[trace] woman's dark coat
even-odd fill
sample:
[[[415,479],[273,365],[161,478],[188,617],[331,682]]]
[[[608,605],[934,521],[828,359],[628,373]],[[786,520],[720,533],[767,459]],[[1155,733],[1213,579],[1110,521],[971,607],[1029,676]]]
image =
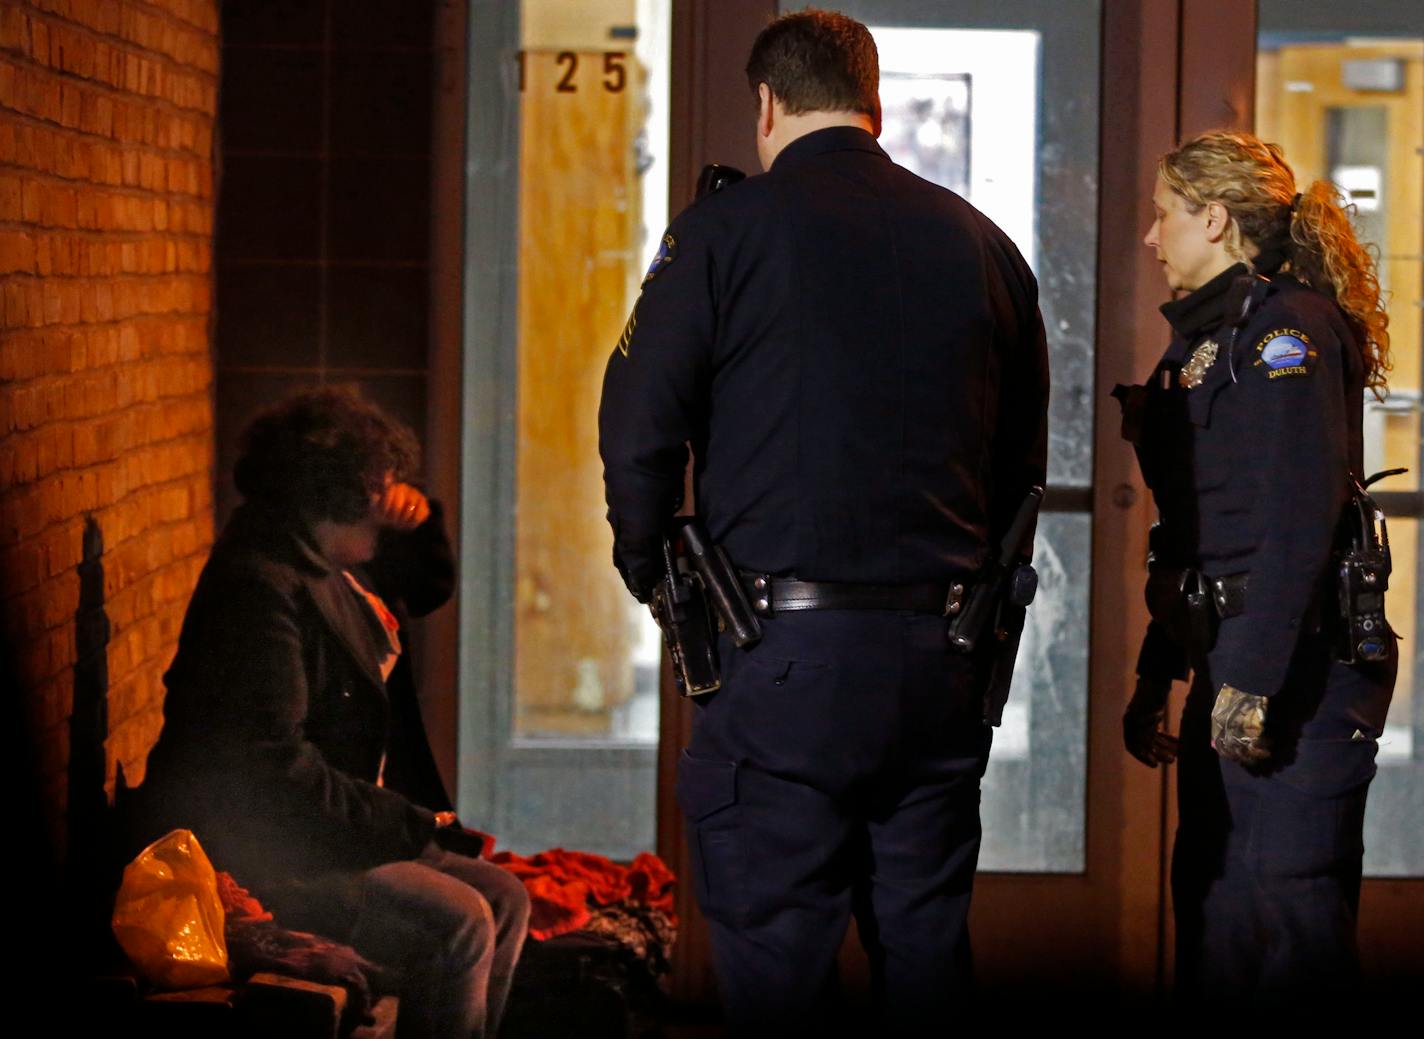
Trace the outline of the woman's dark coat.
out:
[[[352,871],[418,855],[434,833],[433,811],[376,782],[387,752],[386,773],[434,777],[408,670],[393,674],[390,687],[410,702],[394,706],[378,668],[385,635],[347,580],[294,525],[248,504],[236,512],[212,550],[186,614],[175,660],[166,677],[165,726],[149,760],[139,813],[149,838],[177,825],[194,830],[215,865],[254,889],[335,871]],[[386,534],[371,574],[357,574],[395,609],[422,614],[445,602],[453,589],[454,567],[436,506],[426,524],[406,534]],[[393,714],[404,721],[400,744],[389,741]]]

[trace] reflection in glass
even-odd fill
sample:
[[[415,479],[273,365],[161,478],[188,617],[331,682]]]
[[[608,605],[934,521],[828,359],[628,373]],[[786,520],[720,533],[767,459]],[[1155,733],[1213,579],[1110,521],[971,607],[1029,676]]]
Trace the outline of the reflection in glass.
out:
[[[918,175],[966,197],[970,195],[970,108],[972,81],[968,74],[917,75],[889,72],[881,76],[882,129],[880,143],[899,163]]]
[[[596,439],[596,416],[603,366],[620,334],[647,262],[648,245],[663,229],[666,196],[665,141],[666,104],[654,96],[649,64],[667,49],[633,27],[636,6],[629,0],[577,5],[525,0],[519,100],[518,379],[516,461],[514,739],[563,739],[653,743],[657,734],[656,662],[650,662],[650,617],[629,598],[610,560]]]
[[[1061,179],[1083,187],[1096,184],[1096,106],[1080,127],[1068,107],[1047,98],[1041,85],[1052,77],[1083,76],[1062,93],[1096,99],[1096,69],[1079,63],[1072,70],[1045,64],[1044,49],[1080,29],[1096,37],[1096,5],[1086,5],[1069,27],[1059,23],[1057,38],[1037,29],[871,28],[880,54],[884,127],[880,143],[897,163],[965,197],[1009,234],[1040,278],[1040,300],[1048,332],[1053,378],[1049,480],[1053,486],[1088,486],[1091,477],[1093,356],[1091,316],[1096,217],[1093,205],[1047,209],[1039,207],[1039,185]],[[986,870],[1071,873],[1084,869],[1084,809],[1086,766],[1087,663],[1091,520],[1089,513],[1048,513],[1042,517],[1034,550],[1041,591],[1029,613],[1011,694],[983,784],[984,841],[979,865]]]
[[[1091,518],[1087,513],[1048,513],[1041,518],[1035,542],[1034,565],[1040,576],[1039,594],[1028,614],[1010,698],[1001,728],[997,730],[984,783],[982,809],[984,833],[979,867],[984,870],[1075,872],[1084,868],[1083,804],[1085,799],[1088,650],[1084,620],[1089,611]]]
[[[671,1],[667,0],[523,0],[470,6],[464,395],[460,788],[460,811],[498,836],[501,847],[532,853],[558,844],[627,859],[654,846],[658,649],[647,615],[627,594],[611,562],[596,440],[596,414],[602,374],[667,218]]]
[[[935,29],[906,30],[871,26],[880,59],[883,127],[880,143],[895,162],[969,200],[1007,233],[1033,268],[1037,266],[1035,195],[1039,33],[1026,31]]]

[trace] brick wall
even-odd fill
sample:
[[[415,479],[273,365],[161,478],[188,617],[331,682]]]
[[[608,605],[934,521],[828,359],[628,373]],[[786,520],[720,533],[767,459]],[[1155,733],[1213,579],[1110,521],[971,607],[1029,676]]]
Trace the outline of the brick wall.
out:
[[[4,678],[17,684],[34,782],[57,849],[62,843],[64,811],[98,790],[70,793],[72,732],[82,739],[75,676],[99,675],[98,703],[86,707],[99,724],[93,747],[110,790],[120,763],[132,785],[161,724],[162,674],[171,658],[182,614],[212,536],[213,417],[210,396],[214,170],[211,161],[220,51],[216,0],[6,0],[0,8],[0,536],[0,630],[7,655]],[[98,671],[78,659],[88,644],[100,655]],[[92,555],[80,580],[87,521]],[[101,598],[109,624],[94,624]]]

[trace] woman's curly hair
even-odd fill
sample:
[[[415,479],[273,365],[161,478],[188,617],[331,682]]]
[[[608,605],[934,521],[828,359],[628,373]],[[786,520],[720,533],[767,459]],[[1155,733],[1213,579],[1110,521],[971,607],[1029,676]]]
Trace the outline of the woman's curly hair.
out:
[[[373,497],[382,493],[388,475],[398,483],[411,479],[419,463],[419,446],[411,430],[348,387],[328,387],[296,394],[261,412],[243,432],[234,475],[237,488],[246,500],[283,514],[347,523],[358,521],[369,513]]]
[[[1362,341],[1367,386],[1382,400],[1387,388],[1386,375],[1391,368],[1388,314],[1381,293],[1374,256],[1356,237],[1347,206],[1335,185],[1318,180],[1298,195],[1294,176],[1279,146],[1241,132],[1211,131],[1189,141],[1159,159],[1158,172],[1165,183],[1186,200],[1194,212],[1211,201],[1223,205],[1232,219],[1226,231],[1228,248],[1246,263],[1245,242],[1259,249],[1258,259],[1283,258],[1282,271],[1331,298],[1340,306]]]

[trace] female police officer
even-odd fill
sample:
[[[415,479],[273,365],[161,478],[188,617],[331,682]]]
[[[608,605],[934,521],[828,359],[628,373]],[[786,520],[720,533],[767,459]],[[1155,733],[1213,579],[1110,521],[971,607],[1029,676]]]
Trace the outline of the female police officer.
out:
[[[1365,798],[1395,678],[1397,655],[1389,633],[1375,647],[1379,660],[1344,663],[1336,649],[1340,624],[1332,555],[1339,523],[1362,464],[1363,390],[1382,395],[1389,366],[1387,322],[1373,265],[1329,185],[1319,181],[1300,194],[1280,149],[1246,134],[1213,131],[1186,143],[1160,160],[1146,245],[1154,250],[1175,298],[1161,308],[1175,335],[1145,387],[1121,388],[1125,436],[1132,440],[1161,516],[1152,538],[1148,600],[1153,617],[1138,659],[1138,687],[1123,723],[1129,751],[1150,766],[1180,756],[1179,823],[1173,861],[1178,991],[1187,998],[1252,1006],[1332,1006],[1357,973],[1354,938],[1360,879]],[[1193,677],[1178,742],[1160,730],[1169,685],[1192,671]]]

